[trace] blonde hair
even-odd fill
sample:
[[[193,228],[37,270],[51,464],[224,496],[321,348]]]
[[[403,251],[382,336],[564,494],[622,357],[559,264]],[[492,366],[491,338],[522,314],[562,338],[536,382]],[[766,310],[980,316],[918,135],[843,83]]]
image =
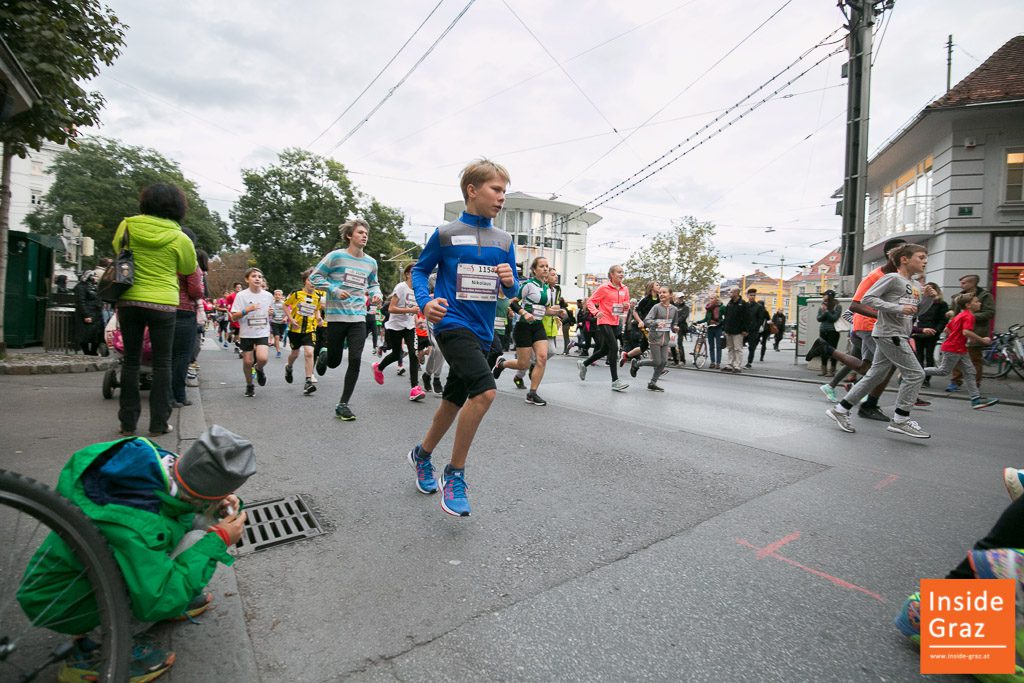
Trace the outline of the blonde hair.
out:
[[[368,223],[364,220],[360,218],[356,218],[345,222],[339,226],[340,237],[347,243],[349,242],[357,227],[362,226],[368,231],[370,230]]]
[[[507,186],[510,182],[510,174],[502,165],[485,158],[481,158],[472,162],[462,170],[460,178],[460,186],[464,200],[468,202],[468,186],[472,185],[477,187],[494,177],[502,178]]]

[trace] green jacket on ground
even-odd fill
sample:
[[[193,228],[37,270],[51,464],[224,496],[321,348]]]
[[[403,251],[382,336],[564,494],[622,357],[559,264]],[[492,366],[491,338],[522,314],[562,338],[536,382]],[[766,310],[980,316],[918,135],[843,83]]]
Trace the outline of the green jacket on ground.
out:
[[[75,453],[60,473],[57,491],[76,505],[92,520],[105,538],[122,573],[134,616],[140,621],[151,622],[180,616],[191,599],[197,596],[211,579],[218,562],[229,565],[234,562],[221,538],[216,533],[209,533],[171,560],[170,555],[184,535],[191,531],[196,508],[169,495],[167,478],[160,460],[165,453],[147,439],[130,438],[92,445]],[[98,615],[90,584],[82,574],[82,566],[62,539],[51,532],[29,562],[16,596],[26,615],[41,625],[66,634],[84,634],[99,624]],[[144,480],[155,488],[144,485],[137,489],[159,508],[159,513],[115,503],[97,504],[86,494],[83,476],[95,461],[119,449],[131,441],[142,473],[136,472],[131,481]]]
[[[121,296],[121,300],[146,302],[169,305],[176,308],[179,303],[178,273],[185,276],[191,275],[197,267],[197,259],[194,246],[175,221],[147,215],[138,215],[124,219],[117,229],[112,243],[116,254],[120,251],[122,235],[128,229],[128,246],[133,252],[135,267],[135,284]]]

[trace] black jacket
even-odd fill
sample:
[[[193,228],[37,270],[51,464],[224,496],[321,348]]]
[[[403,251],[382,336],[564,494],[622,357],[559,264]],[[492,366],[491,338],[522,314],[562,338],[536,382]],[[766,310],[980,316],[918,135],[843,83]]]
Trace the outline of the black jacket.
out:
[[[722,306],[723,327],[725,334],[740,334],[749,330],[749,308],[747,303],[740,298],[734,301],[731,299]]]
[[[763,303],[759,301],[753,305],[748,302],[748,332],[752,335],[760,334],[764,325],[770,318],[769,314]]]

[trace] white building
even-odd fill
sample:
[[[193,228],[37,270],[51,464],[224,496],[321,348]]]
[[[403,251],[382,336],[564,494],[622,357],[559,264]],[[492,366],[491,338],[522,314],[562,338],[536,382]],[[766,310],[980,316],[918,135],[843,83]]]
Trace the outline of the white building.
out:
[[[928,280],[941,285],[947,297],[959,291],[958,279],[967,274],[979,274],[982,286],[993,291],[997,306],[995,329],[1004,330],[1011,324],[1024,321],[1024,104],[1024,36],[1017,36],[1000,48],[972,73],[919,113],[911,123],[894,135],[869,162],[867,177],[868,205],[864,244],[865,272],[881,264],[883,242],[896,234],[929,247]]]
[[[585,274],[587,237],[588,229],[601,220],[601,216],[588,212],[567,220],[567,216],[577,211],[579,206],[559,201],[542,199],[520,192],[513,192],[506,195],[503,209],[495,219],[493,224],[511,234],[515,243],[516,257],[522,272],[527,273],[532,259],[539,256],[545,256],[551,265],[557,269],[561,280],[563,297],[568,301],[586,297],[585,291],[576,285],[576,276]],[[464,201],[461,200],[445,203],[444,221],[448,222],[457,219],[465,207]]]
[[[30,150],[30,154],[23,159],[16,156],[12,158],[11,173],[11,207],[9,219],[10,229],[16,231],[30,231],[24,219],[38,207],[54,182],[54,178],[49,169],[59,153],[69,150],[67,146],[46,141],[40,151]]]

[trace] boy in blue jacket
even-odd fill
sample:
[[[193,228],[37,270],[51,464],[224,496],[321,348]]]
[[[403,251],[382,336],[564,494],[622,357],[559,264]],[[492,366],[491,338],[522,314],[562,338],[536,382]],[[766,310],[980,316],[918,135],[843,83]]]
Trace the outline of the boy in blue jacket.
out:
[[[441,507],[447,513],[454,516],[469,516],[470,508],[466,492],[465,465],[470,445],[481,422],[496,395],[496,386],[486,356],[493,338],[497,296],[500,286],[508,298],[515,297],[518,287],[513,241],[508,233],[493,226],[492,220],[501,210],[510,178],[506,168],[482,158],[463,169],[460,184],[467,208],[458,219],[438,228],[429,239],[412,272],[413,287],[418,304],[434,330],[436,340],[450,369],[442,395],[442,401],[422,442],[409,451],[407,457],[416,472],[416,487],[421,493],[431,494],[442,488]],[[450,462],[444,469],[439,484],[435,479],[431,456],[434,449],[455,421],[459,417]],[[429,293],[428,278],[436,266],[438,272],[433,294]]]

